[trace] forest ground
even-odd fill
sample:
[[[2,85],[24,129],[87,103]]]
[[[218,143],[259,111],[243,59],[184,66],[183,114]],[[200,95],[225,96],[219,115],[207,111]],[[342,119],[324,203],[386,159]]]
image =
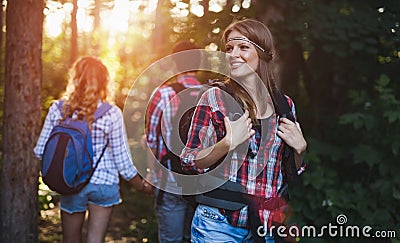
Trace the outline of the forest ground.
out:
[[[121,196],[124,202],[114,208],[105,241],[119,243],[131,242],[138,243],[142,242],[147,243],[157,243],[157,223],[154,211],[154,199],[152,195],[145,195],[136,191],[129,187],[127,183],[123,182],[121,184]],[[60,211],[57,203],[54,208],[43,212],[39,222],[39,242],[62,242],[62,237]],[[83,235],[86,234],[86,220],[83,230]]]

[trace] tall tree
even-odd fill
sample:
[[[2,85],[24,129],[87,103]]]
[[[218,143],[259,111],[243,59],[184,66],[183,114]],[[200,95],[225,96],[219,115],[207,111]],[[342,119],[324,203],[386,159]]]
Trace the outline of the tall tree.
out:
[[[3,51],[3,23],[4,25],[3,19],[4,15],[3,10],[3,5],[4,4],[0,3],[0,58],[1,58]],[[0,70],[3,66],[3,63],[1,60],[0,65]],[[0,84],[2,84],[2,79],[1,82]]]
[[[162,56],[161,53],[164,48],[163,48],[167,39],[165,31],[167,14],[166,5],[165,1],[158,1],[157,4],[156,14],[155,25],[152,36],[152,44],[153,50],[154,50],[152,54],[154,58],[157,57]]]
[[[101,7],[102,3],[101,0],[95,0],[94,3],[93,15],[94,19],[92,36],[93,50],[93,51],[95,55],[99,55],[100,49],[101,48],[100,43],[100,37],[99,39],[100,31],[100,23],[101,19],[100,17]]]
[[[43,0],[14,0],[8,2],[6,13],[6,64],[4,110],[3,143],[2,165],[1,169],[0,184],[1,191],[0,196],[0,242],[38,242],[37,218],[38,214],[38,187],[39,163],[33,153],[33,148],[36,142],[40,120],[40,95],[42,72],[41,54],[42,50]]]
[[[71,40],[70,59],[70,63],[71,65],[74,63],[78,56],[78,36],[77,17],[77,11],[78,9],[77,0],[73,0],[73,8],[71,14]]]

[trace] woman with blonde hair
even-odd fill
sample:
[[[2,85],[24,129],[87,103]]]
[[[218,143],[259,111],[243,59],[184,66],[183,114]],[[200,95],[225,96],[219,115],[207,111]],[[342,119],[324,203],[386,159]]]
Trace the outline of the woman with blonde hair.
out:
[[[49,109],[48,113],[34,152],[38,158],[42,158],[45,145],[52,129],[59,121],[69,117],[88,120],[91,133],[93,152],[93,161],[99,162],[89,182],[79,193],[71,195],[61,195],[60,203],[63,237],[63,242],[80,242],[82,227],[85,219],[86,209],[89,213],[87,236],[87,242],[104,242],[105,237],[113,206],[121,203],[119,188],[119,175],[138,190],[151,193],[152,189],[142,180],[133,164],[128,150],[126,134],[121,110],[114,105],[102,116],[94,121],[94,114],[98,107],[107,100],[107,89],[109,78],[109,73],[105,65],[97,57],[85,56],[76,61],[70,71],[69,83],[62,101],[62,110],[59,109],[59,101],[54,102]],[[104,154],[101,153],[105,147]]]
[[[192,242],[198,243],[215,242],[275,242],[271,229],[275,215],[282,200],[279,195],[287,183],[282,161],[284,144],[293,149],[295,170],[301,171],[304,169],[303,156],[307,146],[301,130],[299,124],[277,114],[275,104],[274,95],[279,91],[275,82],[273,62],[274,50],[272,36],[268,28],[261,22],[249,18],[231,23],[225,30],[222,39],[226,54],[226,61],[230,71],[230,77],[224,84],[229,93],[234,95],[234,99],[241,109],[242,115],[238,117],[231,116],[229,103],[221,87],[212,87],[203,94],[196,109],[189,132],[186,147],[182,152],[181,159],[184,169],[200,174],[209,172],[222,164],[224,177],[227,181],[223,186],[235,184],[237,186],[229,188],[228,192],[222,190],[221,187],[197,197],[199,202],[192,223]],[[289,106],[295,117],[295,107],[293,101],[285,95],[283,99]],[[247,200],[245,204],[238,201],[237,194]],[[244,190],[238,190],[234,193],[238,184]],[[244,145],[244,152],[237,149]],[[204,200],[205,195],[209,195],[208,199]],[[220,161],[225,157],[226,163]],[[263,229],[257,232],[253,229]],[[219,195],[224,191],[226,195]]]

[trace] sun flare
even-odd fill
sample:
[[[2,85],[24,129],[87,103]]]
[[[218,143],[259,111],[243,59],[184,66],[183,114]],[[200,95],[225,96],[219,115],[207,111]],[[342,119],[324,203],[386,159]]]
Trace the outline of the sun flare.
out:
[[[151,0],[147,1],[139,0],[115,0],[114,3],[110,9],[102,9],[100,16],[100,28],[105,31],[113,35],[120,33],[127,33],[131,24],[139,21],[138,16],[142,16],[138,13],[141,6],[145,15],[149,15],[153,14],[157,6],[157,0]],[[73,7],[72,3],[62,3],[54,1],[49,1],[44,10],[45,19],[44,26],[45,34],[50,37],[56,37],[63,33],[66,29],[69,31],[66,27],[70,23]],[[77,22],[78,32],[82,33],[83,32],[90,33],[93,31],[94,19],[92,12],[94,4],[94,0],[78,0]]]

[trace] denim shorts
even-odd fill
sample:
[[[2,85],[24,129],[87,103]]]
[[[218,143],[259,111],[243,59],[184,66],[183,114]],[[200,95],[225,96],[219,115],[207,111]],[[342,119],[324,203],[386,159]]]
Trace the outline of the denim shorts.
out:
[[[192,222],[191,241],[193,243],[207,243],[211,242],[218,243],[253,243],[254,241],[252,234],[248,229],[244,228],[236,227],[230,224],[225,216],[219,212],[217,208],[206,206],[200,204],[196,209],[194,217]],[[275,240],[267,235],[265,238],[265,243],[273,243]]]
[[[79,193],[71,195],[61,195],[60,200],[60,209],[68,213],[86,212],[89,203],[95,205],[104,207],[108,207],[119,204],[122,200],[120,199],[119,186],[118,184],[110,185],[95,184],[89,183]]]

